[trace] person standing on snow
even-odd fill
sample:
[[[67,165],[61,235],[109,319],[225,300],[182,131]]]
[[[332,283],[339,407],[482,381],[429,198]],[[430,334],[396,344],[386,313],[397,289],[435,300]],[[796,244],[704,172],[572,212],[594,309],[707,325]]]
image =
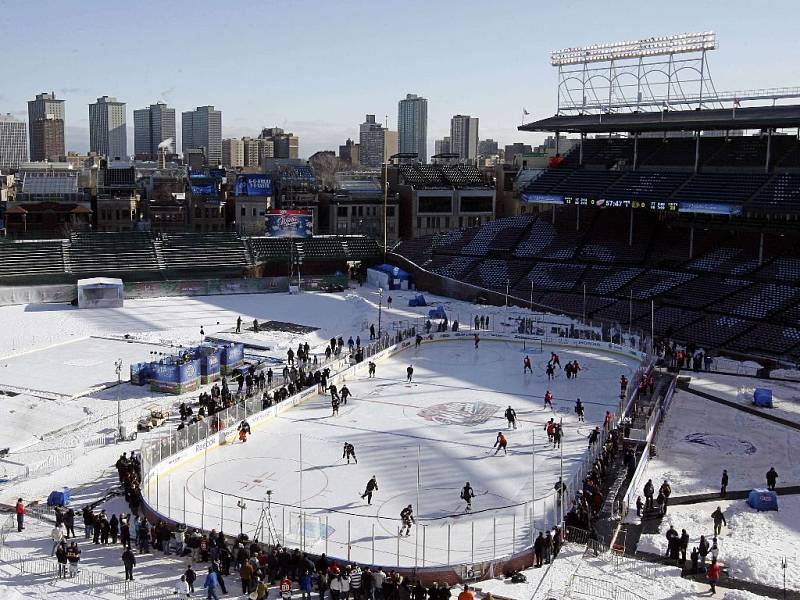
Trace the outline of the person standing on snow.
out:
[[[720,535],[722,526],[727,526],[726,520],[724,515],[719,505],[711,515],[714,523],[714,536]]]
[[[727,470],[723,470],[721,481],[721,486],[720,497],[725,499],[727,492],[727,488],[729,480]]]
[[[530,357],[526,355],[524,358],[523,363],[523,374],[527,373],[528,372],[532,373],[532,366]]]
[[[496,447],[495,455],[497,455],[502,448],[504,455],[507,455],[507,440],[502,432],[498,432],[495,444],[493,446],[494,449]]]
[[[766,476],[767,486],[768,490],[774,491],[775,490],[778,477],[778,474],[774,467],[771,467],[769,471],[767,472]]]
[[[412,381],[413,375],[414,370],[412,365],[407,366],[407,382],[411,382]]]
[[[514,409],[509,405],[504,414],[508,422],[508,429],[516,429],[516,413]]]
[[[585,422],[584,413],[584,406],[580,398],[577,398],[575,406],[575,412],[578,418],[578,422]]]

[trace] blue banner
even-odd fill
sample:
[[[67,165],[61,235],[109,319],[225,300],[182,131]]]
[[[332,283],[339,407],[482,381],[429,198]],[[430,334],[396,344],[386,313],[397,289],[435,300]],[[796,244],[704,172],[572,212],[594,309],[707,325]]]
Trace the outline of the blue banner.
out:
[[[272,196],[272,181],[270,175],[258,174],[241,174],[237,176],[235,186],[235,196]]]
[[[309,238],[313,236],[313,219],[311,214],[305,211],[293,210],[282,210],[268,213],[266,217],[266,232],[268,236],[275,237],[300,238]]]
[[[193,195],[210,196],[216,195],[215,186],[211,184],[206,185],[191,185],[191,191]]]
[[[209,173],[211,177],[213,177],[219,180],[225,179],[227,174],[225,170],[223,169],[210,169]]]
[[[732,215],[736,216],[742,214],[743,208],[741,205],[726,203],[681,201],[678,204],[678,212],[692,213],[709,214]]]
[[[564,197],[560,195],[524,193],[521,196],[523,200],[527,203],[552,204],[564,204]]]

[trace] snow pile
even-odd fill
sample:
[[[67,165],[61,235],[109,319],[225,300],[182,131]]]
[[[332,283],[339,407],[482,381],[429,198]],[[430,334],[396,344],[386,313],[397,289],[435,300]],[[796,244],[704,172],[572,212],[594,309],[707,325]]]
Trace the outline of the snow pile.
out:
[[[758,512],[750,508],[744,500],[713,502],[671,507],[663,521],[658,535],[643,535],[637,549],[664,555],[666,551],[665,533],[671,524],[679,533],[685,528],[691,537],[689,550],[698,543],[700,535],[705,535],[709,542],[713,536],[713,523],[710,513],[718,506],[722,507],[728,526],[718,538],[719,560],[726,567],[731,577],[781,588],[783,584],[783,570],[781,566],[781,557],[785,556],[789,559],[786,574],[787,589],[800,589],[800,546],[797,542],[797,526],[800,521],[800,498],[793,496],[779,497],[780,512]]]

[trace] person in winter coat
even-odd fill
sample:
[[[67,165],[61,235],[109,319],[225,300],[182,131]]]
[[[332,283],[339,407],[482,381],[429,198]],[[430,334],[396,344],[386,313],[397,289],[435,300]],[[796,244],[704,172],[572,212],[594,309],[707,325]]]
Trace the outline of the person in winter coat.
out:
[[[299,585],[303,600],[310,600],[313,589],[313,578],[311,574],[310,570],[305,570],[301,576],[299,580]]]
[[[717,562],[716,559],[712,559],[711,565],[709,567],[707,574],[707,578],[710,585],[710,591],[712,595],[715,594],[716,586],[719,581],[720,575],[720,566]]]
[[[64,515],[64,523],[66,530],[66,538],[76,537],[74,527],[75,513],[72,508],[68,508]]]
[[[714,523],[714,536],[720,535],[722,526],[727,526],[724,514],[719,506],[715,510],[711,515]]]
[[[128,581],[128,580],[133,581],[133,569],[136,564],[136,560],[134,555],[129,546],[128,546],[123,553],[121,558],[124,566],[125,574],[125,580]]]
[[[706,569],[705,564],[707,555],[709,554],[710,548],[709,544],[705,537],[701,535],[697,550],[699,555],[700,561],[700,571],[705,573]]]
[[[721,480],[721,484],[720,497],[725,499],[727,492],[727,488],[729,480],[727,470],[723,470]]]
[[[336,576],[331,577],[330,583],[330,587],[332,600],[346,600],[350,591],[350,580],[348,574],[339,572]]]
[[[195,593],[194,585],[197,578],[197,574],[192,568],[191,564],[189,564],[186,570],[183,574],[187,583],[190,593],[193,594]]]
[[[69,565],[69,576],[74,578],[77,574],[81,551],[78,547],[76,542],[72,542],[71,546],[67,549],[67,558]]]
[[[24,528],[24,524],[25,508],[22,498],[18,498],[17,502],[15,506],[15,511],[17,523],[17,528],[18,532],[22,532]]]
[[[540,531],[534,543],[534,554],[535,560],[534,565],[536,568],[540,568],[543,562],[542,558],[544,549],[544,545],[545,541],[542,532]]]
[[[89,506],[85,506],[82,510],[82,518],[84,526],[85,532],[85,539],[91,539],[93,535],[94,529],[94,524],[95,518]]]
[[[66,535],[66,529],[62,523],[53,528],[51,531],[51,538],[53,543],[51,550],[51,556],[53,556],[60,545],[64,542]]]
[[[65,578],[67,571],[67,551],[66,542],[62,541],[58,546],[55,553],[58,565],[58,578]]]
[[[665,516],[667,512],[668,501],[672,491],[670,485],[665,479],[659,489],[659,495],[663,498],[662,503],[662,511]]]
[[[174,594],[179,598],[190,598],[191,596],[189,584],[186,580],[186,576],[184,573],[174,587]]]
[[[684,528],[682,531],[680,538],[680,546],[681,564],[684,564],[686,561],[686,556],[688,548],[689,541],[690,539],[688,534]]]
[[[653,509],[654,486],[650,478],[644,486],[645,506],[645,510]]]
[[[203,586],[207,591],[207,599],[219,600],[219,597],[217,589],[218,587],[218,581],[217,574],[210,566],[203,585]]]
[[[774,467],[771,467],[769,471],[767,472],[766,477],[767,484],[768,490],[775,490],[778,477],[778,474]]]
[[[241,580],[242,590],[242,594],[246,596],[250,593],[251,589],[251,582],[254,575],[254,570],[252,565],[248,559],[240,566],[239,573]]]

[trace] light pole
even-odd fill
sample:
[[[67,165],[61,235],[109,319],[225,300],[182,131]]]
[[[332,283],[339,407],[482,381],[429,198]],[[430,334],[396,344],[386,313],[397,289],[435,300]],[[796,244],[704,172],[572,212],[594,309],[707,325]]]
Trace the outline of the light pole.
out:
[[[382,331],[381,327],[382,319],[382,303],[383,289],[379,288],[379,303],[378,326],[378,339],[380,340]]]
[[[247,507],[246,503],[245,503],[244,499],[239,499],[237,502],[237,507],[241,508],[240,509],[240,536],[242,535],[243,531],[243,515],[244,511]]]
[[[122,359],[115,360],[115,371],[118,379],[117,392],[117,426],[118,440],[122,439],[121,407],[120,389],[121,385],[121,381]]]

